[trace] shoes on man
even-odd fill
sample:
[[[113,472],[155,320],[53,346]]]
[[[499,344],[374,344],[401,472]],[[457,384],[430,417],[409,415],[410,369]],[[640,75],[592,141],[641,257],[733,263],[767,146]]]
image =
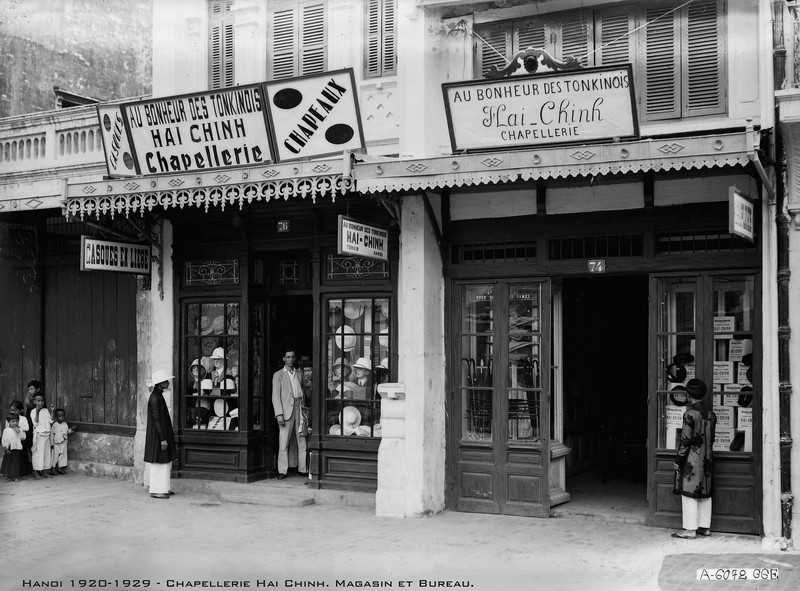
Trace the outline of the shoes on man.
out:
[[[170,490],[167,494],[170,496],[175,495],[175,492]]]
[[[33,474],[35,480],[38,480],[42,478],[42,477],[38,471],[34,471]]]
[[[286,478],[286,474],[279,473],[277,476],[278,481],[279,480],[282,480]]]
[[[672,532],[671,537],[675,538],[688,539],[696,539],[696,532],[694,531],[682,530],[684,531],[673,533]]]
[[[707,537],[711,536],[711,532],[709,528],[698,528],[696,533],[701,536]]]
[[[39,471],[39,475],[43,478],[47,478],[49,477],[45,471]]]
[[[169,499],[169,494],[163,493],[150,493],[150,496],[153,498],[165,499]]]
[[[51,469],[47,474],[51,476],[55,476],[56,474],[57,473],[53,470],[55,469]]]
[[[57,471],[58,474],[66,474],[66,470],[62,468],[58,468]]]

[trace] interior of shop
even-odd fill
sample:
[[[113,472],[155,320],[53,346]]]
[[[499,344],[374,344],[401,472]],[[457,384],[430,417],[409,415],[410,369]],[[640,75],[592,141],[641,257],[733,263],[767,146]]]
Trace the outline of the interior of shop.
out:
[[[564,442],[573,451],[568,458],[566,488],[571,496],[570,502],[558,509],[607,515],[620,511],[640,516],[643,522],[647,511],[646,488],[646,470],[648,362],[648,277],[644,275],[569,278],[562,281],[563,312]]]

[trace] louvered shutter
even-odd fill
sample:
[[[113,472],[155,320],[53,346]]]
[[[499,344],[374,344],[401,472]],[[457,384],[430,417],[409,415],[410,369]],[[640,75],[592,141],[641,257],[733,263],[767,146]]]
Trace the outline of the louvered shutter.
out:
[[[559,60],[563,60],[570,56],[576,58],[584,66],[594,66],[594,57],[589,55],[589,49],[593,33],[593,25],[590,12],[565,15],[560,24],[555,26],[561,31],[557,37],[557,41],[553,57]]]
[[[669,8],[650,8],[643,11],[647,23],[644,29],[644,44],[643,51],[644,63],[641,68],[643,74],[640,78],[645,86],[641,94],[643,101],[643,118],[650,120],[677,118],[681,113],[679,99],[680,66],[681,58],[679,44],[679,25],[680,15]]]
[[[511,50],[511,26],[505,23],[503,24],[495,24],[480,28],[476,30],[480,38],[476,38],[476,54],[478,57],[478,64],[476,64],[476,70],[483,77],[487,74],[492,66],[496,66],[499,69],[505,68],[510,58]]]
[[[209,3],[209,85],[211,89],[233,86],[235,82],[234,75],[234,39],[233,18],[229,15],[234,0],[216,0]]]
[[[598,11],[595,17],[595,37],[596,41],[595,64],[600,65],[608,65],[633,63],[634,49],[634,35],[630,33],[634,28],[634,16],[631,9],[625,7],[618,9]]]
[[[682,79],[683,91],[683,116],[691,116],[724,113],[726,106],[723,70],[725,66],[723,57],[724,45],[723,6],[721,0],[708,0],[693,3],[684,9],[686,25],[682,27],[683,41],[685,56]]]
[[[382,60],[383,76],[396,74],[397,52],[396,14],[397,12],[397,0],[383,0],[383,38],[382,42],[383,52]]]
[[[295,76],[296,64],[295,48],[297,47],[297,23],[295,6],[287,9],[275,10],[272,16],[272,53],[271,57],[272,71],[272,79],[281,79]]]
[[[299,55],[298,76],[326,71],[326,48],[327,42],[326,19],[326,4],[318,2],[309,2],[299,4],[299,32],[300,44],[298,50]]]
[[[525,20],[514,25],[514,39],[513,54],[529,48],[541,49],[550,51],[551,49],[548,44],[549,38],[547,27],[543,21],[537,20]]]
[[[364,63],[364,73],[365,77],[376,77],[381,75],[382,58],[381,51],[382,47],[381,38],[381,0],[368,0],[365,4],[365,22],[366,32],[365,39],[366,47]]]

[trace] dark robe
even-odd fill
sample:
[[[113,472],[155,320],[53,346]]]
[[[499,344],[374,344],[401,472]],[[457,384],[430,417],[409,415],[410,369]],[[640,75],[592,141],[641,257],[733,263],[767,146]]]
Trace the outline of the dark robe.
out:
[[[150,395],[147,406],[146,441],[145,439],[144,461],[150,463],[171,463],[177,456],[173,428],[167,405],[160,388],[156,386]],[[161,441],[167,441],[167,449],[162,451],[161,446]]]
[[[716,416],[712,411],[705,411],[701,402],[694,402],[684,414],[680,441],[675,461],[680,468],[677,475],[673,493],[694,498],[710,498],[713,493],[713,446],[715,438]]]

